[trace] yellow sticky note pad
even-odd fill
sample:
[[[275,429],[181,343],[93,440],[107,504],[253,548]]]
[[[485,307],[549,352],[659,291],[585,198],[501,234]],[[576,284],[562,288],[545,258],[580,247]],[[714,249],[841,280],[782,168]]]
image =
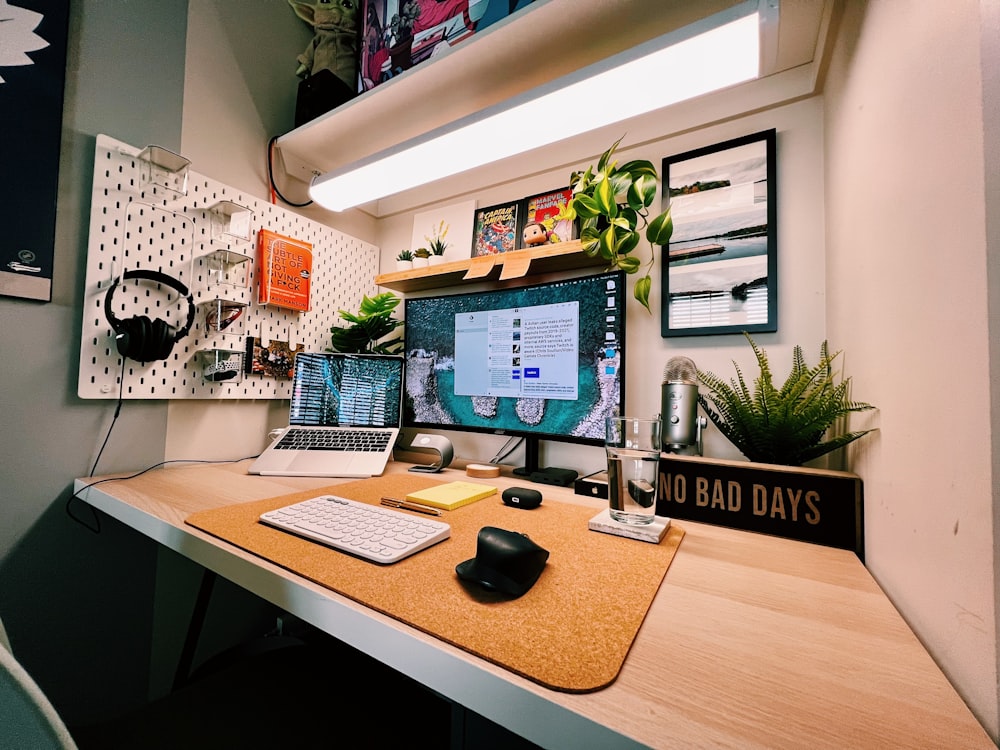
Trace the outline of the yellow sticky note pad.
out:
[[[452,510],[462,506],[479,500],[497,493],[497,487],[478,483],[459,481],[455,481],[406,494],[406,500],[446,510]]]

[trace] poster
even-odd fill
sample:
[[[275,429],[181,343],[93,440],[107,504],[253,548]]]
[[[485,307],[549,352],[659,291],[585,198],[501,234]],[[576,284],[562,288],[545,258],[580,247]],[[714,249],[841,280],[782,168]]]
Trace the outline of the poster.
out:
[[[51,298],[59,166],[69,9],[67,0],[16,0],[12,3],[0,0],[0,114],[0,173],[5,177],[0,183],[0,215],[5,220],[0,242],[0,294],[48,302]]]

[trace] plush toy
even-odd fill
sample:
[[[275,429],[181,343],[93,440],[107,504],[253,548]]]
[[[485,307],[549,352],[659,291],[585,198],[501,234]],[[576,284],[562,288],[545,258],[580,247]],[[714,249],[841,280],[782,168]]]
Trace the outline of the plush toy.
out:
[[[315,36],[304,52],[297,57],[299,64],[296,73],[299,77],[308,78],[325,69],[331,71],[351,89],[355,88],[358,62],[359,0],[316,0],[312,3],[299,0],[288,0],[297,15],[315,29]]]

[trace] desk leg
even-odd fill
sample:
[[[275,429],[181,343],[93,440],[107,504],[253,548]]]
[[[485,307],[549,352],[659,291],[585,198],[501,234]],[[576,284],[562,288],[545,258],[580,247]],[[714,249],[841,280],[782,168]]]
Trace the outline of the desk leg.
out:
[[[190,677],[195,654],[205,620],[212,593],[217,576],[212,570],[204,569],[197,596],[174,677],[173,689],[176,690],[184,685]]]

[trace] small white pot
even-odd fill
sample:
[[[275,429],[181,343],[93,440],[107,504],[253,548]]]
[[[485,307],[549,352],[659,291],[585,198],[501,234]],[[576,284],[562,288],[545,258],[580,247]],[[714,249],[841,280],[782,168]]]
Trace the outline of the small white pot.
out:
[[[414,266],[413,261],[407,260],[396,260],[396,269],[399,271],[412,270],[413,266]]]

